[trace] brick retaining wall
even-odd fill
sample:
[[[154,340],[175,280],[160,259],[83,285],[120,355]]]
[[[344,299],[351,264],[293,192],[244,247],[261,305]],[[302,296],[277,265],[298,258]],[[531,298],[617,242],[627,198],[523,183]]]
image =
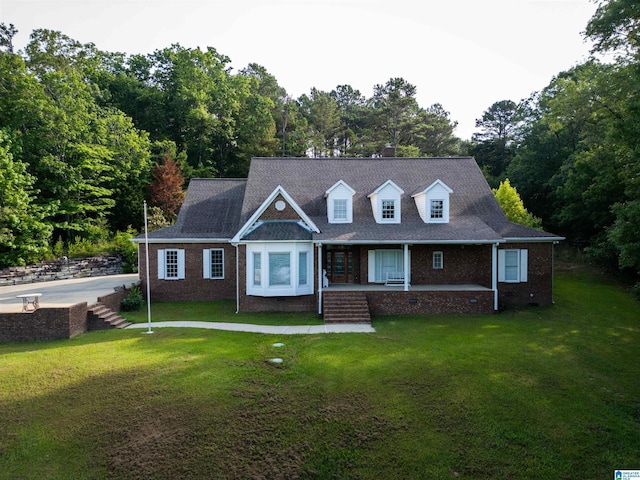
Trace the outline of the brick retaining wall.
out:
[[[12,267],[0,269],[0,286],[28,284],[48,281],[122,274],[123,270],[123,261],[121,255],[101,256],[43,262],[33,265]]]
[[[95,329],[88,319],[88,305],[85,301],[78,304],[66,307],[48,308],[43,307],[31,312],[0,313],[0,342],[42,341],[72,338],[81,333]],[[122,289],[98,298],[98,302],[106,306],[116,313],[120,312],[122,302],[128,293],[129,289]],[[105,328],[101,324],[99,328]]]
[[[55,340],[71,338],[87,330],[87,303],[83,302],[72,306],[59,308],[42,308],[30,313],[6,313],[0,314],[0,342]]]

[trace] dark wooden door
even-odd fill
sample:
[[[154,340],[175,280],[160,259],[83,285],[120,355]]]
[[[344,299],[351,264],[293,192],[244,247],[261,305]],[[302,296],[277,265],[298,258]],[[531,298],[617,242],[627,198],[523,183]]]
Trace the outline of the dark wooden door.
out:
[[[353,252],[349,250],[331,250],[328,252],[327,265],[327,275],[330,283],[353,283],[354,279],[353,270],[354,270],[353,259]]]

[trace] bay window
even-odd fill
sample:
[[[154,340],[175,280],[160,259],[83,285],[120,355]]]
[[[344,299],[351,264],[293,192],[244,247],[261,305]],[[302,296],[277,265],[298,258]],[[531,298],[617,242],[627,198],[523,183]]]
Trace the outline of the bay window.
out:
[[[247,294],[258,296],[288,296],[307,295],[313,293],[313,256],[311,243],[249,243],[246,256],[247,261],[246,280]]]

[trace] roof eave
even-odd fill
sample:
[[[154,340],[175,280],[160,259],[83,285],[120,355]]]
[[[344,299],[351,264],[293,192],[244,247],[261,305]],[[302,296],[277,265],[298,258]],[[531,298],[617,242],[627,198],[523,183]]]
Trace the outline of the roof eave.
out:
[[[182,238],[149,238],[147,242],[151,244],[170,243],[191,243],[195,244],[200,243],[231,243],[231,238],[190,238],[184,237]],[[143,238],[133,238],[129,240],[134,243],[146,243],[146,240]]]

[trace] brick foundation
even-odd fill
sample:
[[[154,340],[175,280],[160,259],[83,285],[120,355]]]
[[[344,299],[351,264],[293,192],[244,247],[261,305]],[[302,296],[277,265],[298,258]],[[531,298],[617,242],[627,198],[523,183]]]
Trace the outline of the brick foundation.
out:
[[[494,314],[493,303],[493,291],[441,291],[367,291],[366,294],[369,304],[371,315],[425,315],[448,314]]]

